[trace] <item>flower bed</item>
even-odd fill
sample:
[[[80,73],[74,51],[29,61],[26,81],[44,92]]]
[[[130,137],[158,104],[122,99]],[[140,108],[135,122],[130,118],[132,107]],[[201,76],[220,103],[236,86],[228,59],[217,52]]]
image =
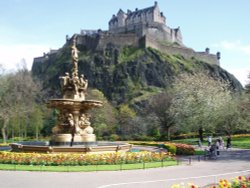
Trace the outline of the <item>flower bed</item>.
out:
[[[175,154],[180,155],[194,155],[195,151],[194,147],[190,145],[184,144],[175,143],[165,142],[129,142],[132,144],[137,145],[154,146],[158,147],[162,147],[166,149],[171,153],[175,155]]]
[[[235,178],[232,178],[232,181],[229,181],[225,179],[220,180],[218,184],[218,186],[214,186],[211,188],[250,188],[250,177],[240,176],[239,176]]]
[[[210,185],[203,187],[206,188],[250,188],[250,177],[240,176],[239,176],[235,178],[230,179],[232,180],[230,181],[225,179],[221,179],[216,185]],[[198,186],[191,183],[189,183],[185,185],[184,183],[179,183],[181,184],[175,184],[170,188],[198,188]]]
[[[148,162],[164,161],[168,161],[175,160],[171,153],[166,153],[142,152],[131,153],[133,152],[125,152],[127,153],[121,152],[114,153],[92,154],[50,154],[28,153],[2,152],[0,152],[0,163],[5,164],[13,164],[36,165],[50,165],[54,166],[65,165],[75,166],[84,165],[91,165],[114,164],[128,164]]]

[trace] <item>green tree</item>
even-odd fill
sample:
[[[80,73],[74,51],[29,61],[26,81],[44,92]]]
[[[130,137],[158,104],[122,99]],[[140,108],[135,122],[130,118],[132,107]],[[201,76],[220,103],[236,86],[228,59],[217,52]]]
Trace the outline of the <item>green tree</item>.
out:
[[[169,140],[170,140],[170,131],[172,127],[176,125],[175,122],[175,120],[172,115],[170,111],[170,108],[172,104],[172,100],[173,96],[171,93],[163,92],[165,93],[160,93],[152,97],[149,103],[149,106],[147,110],[150,113],[156,116],[158,119],[161,125],[162,135],[166,134],[166,139]],[[152,130],[152,131],[157,133],[158,135],[157,130],[159,133],[159,129],[156,128],[156,130]]]
[[[131,126],[130,122],[136,117],[136,113],[133,109],[128,106],[128,104],[124,104],[119,107],[118,123],[119,121],[118,130],[118,134],[120,134],[122,138],[127,139],[131,138],[131,134],[133,131],[133,125]]]
[[[58,121],[58,120],[57,116],[58,118],[59,112],[55,109],[47,109],[44,114],[44,124],[42,129],[41,130],[41,134],[46,137],[47,136],[51,135],[52,133],[52,128],[56,125]]]
[[[33,134],[35,134],[36,141],[37,139],[38,141],[40,133],[43,127],[44,122],[43,119],[43,113],[41,109],[41,107],[37,106],[36,107],[35,105],[34,110],[30,115],[30,127],[32,131]]]
[[[230,90],[228,88],[228,84],[214,79],[210,76],[204,72],[200,72],[192,75],[188,74],[184,74],[177,78],[174,84],[174,92],[175,94],[171,108],[171,112],[177,123],[180,128],[187,131],[198,131],[200,140],[203,140],[203,132],[205,128],[208,131],[213,131],[220,115],[218,111],[224,107],[228,102],[231,102],[232,98]]]
[[[245,105],[247,104],[245,99],[244,98],[244,97],[236,97],[229,101],[224,106],[223,105],[219,111],[218,109],[218,114],[216,130],[225,133],[229,136],[233,134],[237,131],[249,131],[250,129],[249,120],[250,122],[250,109]]]
[[[98,100],[104,103],[102,107],[93,109],[90,113],[92,118],[91,121],[92,124],[95,130],[95,132],[97,136],[100,139],[109,139],[112,134],[116,134],[117,118],[117,111],[108,101],[101,91],[100,91],[96,89],[90,89],[88,93],[88,99],[97,100]]]
[[[26,117],[33,110],[33,106],[36,99],[39,93],[39,87],[34,81],[30,73],[24,66],[15,73],[5,74],[1,75],[0,80],[1,89],[0,96],[0,119],[3,121],[3,125],[1,129],[3,140],[5,143],[7,139],[7,127],[11,118],[15,117],[19,117],[21,122],[22,117]],[[24,135],[28,132],[25,130]]]

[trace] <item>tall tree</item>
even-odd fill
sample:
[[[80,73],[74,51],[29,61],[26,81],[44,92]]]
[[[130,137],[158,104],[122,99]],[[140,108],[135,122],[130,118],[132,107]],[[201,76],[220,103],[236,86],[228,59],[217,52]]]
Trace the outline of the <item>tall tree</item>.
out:
[[[170,111],[170,108],[172,104],[172,100],[173,96],[171,93],[163,92],[165,93],[160,93],[152,97],[149,103],[149,105],[147,111],[150,113],[155,115],[158,119],[161,125],[162,134],[166,134],[166,139],[169,140],[170,140],[170,130],[175,124],[175,120],[172,115]]]
[[[223,106],[221,108],[218,112],[217,123],[216,130],[225,133],[230,136],[231,135],[237,131],[250,131],[250,127],[249,123],[250,119],[250,109],[247,105],[247,100],[244,99],[244,96],[240,97],[234,98]]]
[[[30,134],[35,134],[36,141],[37,139],[38,141],[39,137],[41,130],[43,127],[44,122],[43,121],[43,113],[41,107],[40,107],[36,105],[34,108],[33,112],[30,115],[30,130],[33,132]]]
[[[210,76],[204,72],[200,72],[192,75],[188,74],[183,74],[175,81],[174,86],[174,92],[175,94],[171,108],[171,112],[175,119],[178,124],[183,129],[197,131],[201,140],[203,140],[203,133],[204,129],[212,131],[215,127],[218,116],[219,115],[218,110],[222,108],[226,104],[231,101],[232,97],[228,88],[228,84],[214,79]]]
[[[109,139],[110,135],[116,133],[117,119],[117,111],[108,101],[102,92],[96,89],[90,89],[88,93],[88,99],[98,100],[103,102],[103,107],[99,108],[93,109],[90,113],[92,117],[92,121],[91,121],[97,135],[100,139]]]
[[[3,122],[2,131],[3,141],[6,142],[7,138],[6,130],[9,122],[10,118],[15,116],[18,117],[24,116],[27,113],[32,111],[33,109],[33,105],[37,96],[39,93],[39,89],[38,85],[34,82],[30,73],[24,66],[22,69],[20,69],[15,73],[6,74],[1,76],[0,83],[3,89],[1,89],[0,100],[1,98],[0,105],[0,118],[1,118]]]
[[[120,134],[122,138],[127,139],[131,138],[131,132],[133,132],[134,128],[131,126],[130,121],[132,121],[136,116],[136,112],[126,104],[122,105],[121,105],[119,109],[118,122],[119,122],[118,131],[117,129],[118,134]]]

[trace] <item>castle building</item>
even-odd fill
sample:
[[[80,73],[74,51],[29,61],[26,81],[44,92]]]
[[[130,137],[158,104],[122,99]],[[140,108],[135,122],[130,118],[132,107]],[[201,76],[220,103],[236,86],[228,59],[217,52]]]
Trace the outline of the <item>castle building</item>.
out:
[[[160,41],[167,41],[172,43],[176,43],[180,45],[183,45],[181,32],[179,27],[177,28],[171,28],[166,25],[166,18],[160,10],[157,2],[155,2],[153,6],[147,8],[141,9],[140,10],[136,8],[135,11],[127,10],[126,14],[121,8],[118,12],[117,15],[113,15],[110,21],[109,22],[109,32],[114,34],[117,33],[136,33],[138,37],[141,37],[146,35],[150,37],[150,36],[155,37]]]
[[[121,8],[116,15],[113,15],[109,22],[109,28],[106,32],[100,29],[96,30],[89,30],[85,29],[80,31],[80,34],[77,34],[77,45],[81,45],[82,49],[102,51],[106,54],[110,51],[110,48],[114,48],[119,51],[121,49],[126,46],[129,46],[145,48],[150,47],[171,55],[179,54],[186,58],[195,58],[199,60],[202,60],[210,64],[219,65],[219,62],[221,55],[218,51],[217,54],[211,54],[208,48],[205,49],[205,51],[197,52],[191,48],[187,47],[183,44],[183,41],[181,32],[180,27],[176,28],[170,28],[166,23],[166,18],[160,10],[157,2],[154,2],[154,5],[150,7],[142,9],[135,9],[134,11],[128,10],[125,13]],[[35,62],[44,62],[50,53],[44,55],[43,57],[39,57],[34,59]],[[73,37],[70,38],[66,35],[66,42],[70,43],[73,39]]]

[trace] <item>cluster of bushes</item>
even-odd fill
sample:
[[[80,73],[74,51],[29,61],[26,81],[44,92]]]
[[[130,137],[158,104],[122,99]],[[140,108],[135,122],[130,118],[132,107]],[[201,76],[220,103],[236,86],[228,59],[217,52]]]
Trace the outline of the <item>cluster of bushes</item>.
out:
[[[167,161],[173,161],[175,160],[172,154],[168,153],[146,152],[118,152],[114,153],[92,154],[51,154],[29,153],[18,153],[12,152],[0,151],[0,163],[5,164],[11,164],[34,165],[43,165],[47,166],[48,165],[57,166],[66,165],[74,166],[89,165],[102,165],[106,164],[110,165],[115,164],[128,164],[148,162]]]
[[[195,150],[194,147],[186,144],[173,143],[167,142],[130,142],[131,144],[138,145],[153,146],[166,149],[171,153],[175,155],[191,155],[195,154]]]

